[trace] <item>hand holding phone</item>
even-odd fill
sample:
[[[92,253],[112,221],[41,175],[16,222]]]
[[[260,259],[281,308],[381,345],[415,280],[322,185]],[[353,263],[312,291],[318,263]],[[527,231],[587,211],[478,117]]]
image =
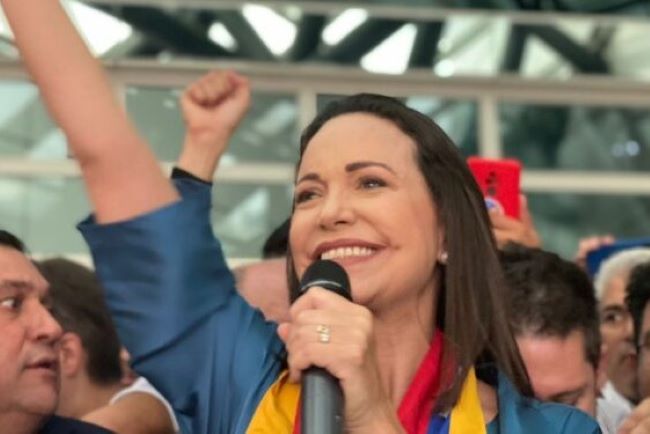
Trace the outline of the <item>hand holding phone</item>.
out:
[[[587,271],[591,276],[595,276],[603,262],[613,255],[629,249],[642,248],[650,248],[650,237],[637,237],[639,238],[622,239],[618,239],[610,243],[602,245],[594,250],[589,251],[586,256],[586,261]]]
[[[488,209],[495,209],[508,216],[519,219],[520,217],[520,181],[521,165],[518,160],[510,159],[488,159],[480,157],[470,157],[467,161],[470,169],[483,193]]]
[[[533,217],[529,211],[526,197],[520,194],[520,215],[519,219],[495,212],[490,212],[489,216],[491,223],[493,232],[499,248],[504,247],[507,243],[513,242],[531,248],[541,248],[541,240],[534,224]]]

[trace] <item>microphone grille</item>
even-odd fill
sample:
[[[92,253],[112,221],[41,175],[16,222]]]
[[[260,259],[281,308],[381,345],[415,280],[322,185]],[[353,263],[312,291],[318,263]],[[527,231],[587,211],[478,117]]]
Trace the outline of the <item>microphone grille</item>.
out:
[[[349,279],[345,270],[336,262],[329,260],[319,260],[312,263],[305,271],[300,283],[300,291],[301,295],[314,286],[318,286],[333,291],[351,301],[351,296]]]

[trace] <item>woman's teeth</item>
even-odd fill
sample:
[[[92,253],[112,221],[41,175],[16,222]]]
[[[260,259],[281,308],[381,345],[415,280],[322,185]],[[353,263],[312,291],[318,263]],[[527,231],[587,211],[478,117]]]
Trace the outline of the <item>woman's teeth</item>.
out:
[[[349,257],[357,257],[370,256],[375,250],[365,247],[356,247],[342,247],[334,249],[329,250],[321,254],[321,259],[326,260],[339,259]]]

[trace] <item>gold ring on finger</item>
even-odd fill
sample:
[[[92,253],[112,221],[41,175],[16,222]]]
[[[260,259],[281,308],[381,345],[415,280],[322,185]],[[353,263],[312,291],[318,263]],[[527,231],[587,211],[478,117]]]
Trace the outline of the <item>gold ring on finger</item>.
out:
[[[321,343],[329,343],[331,339],[331,331],[329,327],[325,325],[318,325],[316,329],[316,330],[318,334],[318,341]]]

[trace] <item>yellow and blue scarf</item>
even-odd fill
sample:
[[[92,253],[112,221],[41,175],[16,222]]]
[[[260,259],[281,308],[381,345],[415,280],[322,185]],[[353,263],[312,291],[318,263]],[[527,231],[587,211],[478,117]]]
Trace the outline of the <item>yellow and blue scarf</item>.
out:
[[[459,400],[447,416],[433,414],[435,398],[440,387],[441,360],[443,343],[442,333],[436,332],[430,347],[399,407],[398,414],[401,424],[409,434],[486,434],[485,422],[478,395],[478,387],[474,369],[470,370],[464,382]],[[247,431],[248,434],[272,433],[277,434],[300,434],[299,406],[300,396],[300,385],[288,382],[288,373],[285,371],[267,392],[257,408]]]

